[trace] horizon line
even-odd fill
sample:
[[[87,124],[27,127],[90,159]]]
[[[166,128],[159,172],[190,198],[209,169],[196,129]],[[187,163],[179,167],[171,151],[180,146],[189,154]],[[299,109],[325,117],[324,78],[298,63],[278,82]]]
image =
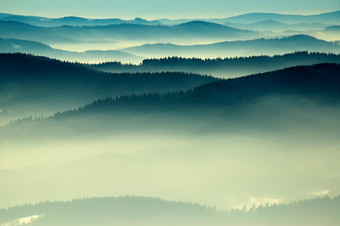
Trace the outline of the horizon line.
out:
[[[41,17],[49,19],[59,19],[63,18],[72,17],[87,19],[94,20],[98,19],[99,20],[115,19],[128,20],[134,20],[138,18],[139,18],[150,21],[155,21],[167,19],[168,20],[191,20],[208,19],[206,20],[213,19],[226,19],[232,17],[250,14],[275,14],[288,15],[307,16],[311,16],[324,14],[331,13],[340,12],[340,9],[332,11],[324,11],[316,13],[305,13],[299,14],[299,13],[277,12],[265,12],[255,11],[230,15],[225,16],[221,17],[185,17],[187,18],[181,17],[173,17],[153,18],[149,18],[141,16],[129,17],[130,18],[126,17],[125,18],[121,17],[97,17],[74,15],[62,15],[55,17],[50,17],[42,15],[23,14],[7,12],[0,12],[0,14],[8,14],[14,16],[36,17]]]

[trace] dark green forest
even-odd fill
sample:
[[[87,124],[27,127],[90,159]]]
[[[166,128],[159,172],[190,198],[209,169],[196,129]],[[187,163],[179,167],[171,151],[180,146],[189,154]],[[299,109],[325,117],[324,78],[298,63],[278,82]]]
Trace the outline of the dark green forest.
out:
[[[11,119],[27,115],[27,114],[37,116],[49,114],[59,111],[76,108],[89,103],[96,99],[134,94],[151,93],[155,92],[160,93],[192,89],[197,86],[218,80],[210,76],[202,76],[197,74],[177,72],[163,72],[151,73],[147,72],[133,73],[126,72],[122,73],[112,73],[100,72],[84,67],[80,64],[69,63],[42,57],[19,54],[0,54],[0,69],[1,73],[0,80],[0,102],[4,122]]]
[[[53,223],[53,225],[68,225],[72,224],[79,225],[95,225],[93,224],[108,225],[116,224],[123,225],[144,225],[161,223],[163,225],[207,225],[209,222],[215,225],[236,224],[279,225],[289,225],[297,223],[300,225],[318,225],[323,222],[331,222],[335,223],[326,225],[336,225],[340,220],[338,213],[340,209],[340,198],[336,197],[332,199],[328,197],[324,197],[307,200],[302,200],[285,204],[280,204],[256,208],[246,211],[235,209],[228,212],[224,211],[216,211],[215,208],[203,206],[195,203],[175,202],[167,201],[155,198],[143,197],[132,197],[124,196],[120,197],[87,198],[74,200],[66,202],[52,201],[34,204],[28,204],[5,209],[0,209],[0,223],[16,221],[15,219],[32,216],[40,216],[30,225],[44,225]]]
[[[87,67],[103,71],[112,72],[149,72],[172,71],[192,72],[202,74],[206,74],[225,78],[232,77],[276,70],[299,65],[308,65],[324,63],[340,63],[340,54],[309,52],[304,51],[302,52],[297,52],[288,54],[271,56],[261,56],[241,57],[225,58],[209,59],[193,58],[171,57],[156,59],[144,59],[140,65],[128,64],[123,64],[119,62],[107,62],[99,64],[86,65]]]
[[[277,71],[258,74],[238,78],[216,81],[183,91],[179,91],[159,93],[156,92],[107,97],[68,111],[60,111],[49,117],[27,117],[17,120],[0,130],[3,137],[9,137],[15,134],[40,134],[44,136],[51,134],[60,134],[64,137],[69,131],[70,134],[79,132],[92,134],[111,133],[134,131],[162,130],[187,132],[230,131],[242,129],[270,131],[280,128],[294,128],[300,124],[312,128],[321,113],[329,116],[328,120],[332,120],[338,113],[340,92],[340,65],[334,64],[320,64],[311,66],[298,66]],[[325,121],[317,126],[326,126]],[[68,128],[67,133],[61,132]],[[333,129],[338,128],[335,123]],[[27,138],[33,138],[30,136],[23,136]]]

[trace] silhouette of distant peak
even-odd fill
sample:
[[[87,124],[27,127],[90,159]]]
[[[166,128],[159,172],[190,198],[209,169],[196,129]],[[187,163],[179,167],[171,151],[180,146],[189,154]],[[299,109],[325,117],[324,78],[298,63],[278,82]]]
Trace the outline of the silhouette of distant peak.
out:
[[[64,16],[66,17],[62,17],[59,19],[63,19],[76,20],[84,20],[86,19],[82,17],[70,16]]]
[[[307,41],[311,41],[326,42],[326,41],[319,39],[315,38],[315,37],[303,34],[297,34],[299,35],[295,35],[287,37],[281,38],[283,40],[288,40],[286,39],[290,40],[303,41],[303,40]]]
[[[218,24],[204,21],[197,20],[193,21],[187,22],[177,25],[174,26],[181,27],[204,27],[221,28],[228,28],[228,26],[226,26],[219,24]]]
[[[1,20],[1,17],[0,20],[0,25],[7,26],[14,26],[29,27],[34,28],[32,27],[38,28],[39,28],[39,27],[28,23],[15,21],[9,21]]]
[[[252,31],[239,29],[224,25],[216,23],[209,22],[196,20],[194,21],[192,21],[183,23],[176,25],[173,26],[173,28],[176,28],[181,30],[190,31],[206,31],[206,32],[210,31],[225,32],[231,32],[242,33],[240,32],[247,33],[255,33]]]
[[[117,18],[95,19],[97,18],[87,18],[75,16],[68,16],[57,18],[40,17],[16,15],[0,13],[0,19],[4,21],[13,21],[26,23],[38,26],[49,27],[53,27],[66,25],[75,26],[89,26],[108,25],[112,24],[131,23],[139,24],[156,25],[162,24],[156,20],[147,20],[138,17],[134,19],[129,20],[125,20]]]
[[[265,24],[276,25],[280,25],[284,24],[277,21],[268,19],[269,20],[263,20],[256,23],[254,24]]]
[[[218,45],[230,43],[247,43],[263,41],[289,41],[304,42],[302,41],[309,42],[315,42],[319,43],[322,42],[327,43],[329,42],[319,39],[318,39],[312,36],[301,34],[297,34],[299,35],[287,36],[289,37],[271,38],[263,38],[243,41],[228,41],[215,43],[209,45]]]
[[[248,13],[230,17],[226,18],[225,20],[229,22],[246,23],[254,23],[265,20],[275,20],[279,22],[292,23],[310,22],[327,23],[332,23],[339,20],[340,16],[340,11],[336,11],[334,12],[329,12],[320,14],[308,15],[285,14],[273,13]]]
[[[140,22],[146,22],[148,21],[144,19],[139,17],[136,17],[135,19],[136,23],[137,21]]]
[[[324,29],[324,31],[327,31],[325,32],[330,31],[340,31],[340,25],[331,25],[333,26],[329,26]]]

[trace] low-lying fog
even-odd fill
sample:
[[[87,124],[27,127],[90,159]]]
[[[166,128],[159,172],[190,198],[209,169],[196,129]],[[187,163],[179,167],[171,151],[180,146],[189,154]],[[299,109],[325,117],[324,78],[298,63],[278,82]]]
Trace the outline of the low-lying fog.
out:
[[[284,202],[326,195],[334,196],[340,194],[340,143],[335,134],[328,136],[327,132],[313,131],[278,133],[255,133],[250,132],[197,135],[151,133],[112,135],[93,139],[78,137],[65,140],[13,143],[0,143],[0,182],[0,208],[22,204],[50,200],[70,200],[75,198],[128,195],[159,197],[167,200],[197,202],[204,205],[215,206],[219,209],[239,208]]]

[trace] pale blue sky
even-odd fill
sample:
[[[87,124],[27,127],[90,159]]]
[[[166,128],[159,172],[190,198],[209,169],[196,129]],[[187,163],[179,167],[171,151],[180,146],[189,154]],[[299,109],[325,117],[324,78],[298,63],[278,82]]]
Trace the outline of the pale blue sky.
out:
[[[69,16],[70,15],[97,18],[112,18],[117,17],[127,19],[137,17],[142,17],[147,19],[168,18],[221,18],[251,12],[272,12],[281,13],[310,14],[340,10],[340,0],[0,0],[0,11],[10,13],[28,15],[35,15],[53,17]]]

